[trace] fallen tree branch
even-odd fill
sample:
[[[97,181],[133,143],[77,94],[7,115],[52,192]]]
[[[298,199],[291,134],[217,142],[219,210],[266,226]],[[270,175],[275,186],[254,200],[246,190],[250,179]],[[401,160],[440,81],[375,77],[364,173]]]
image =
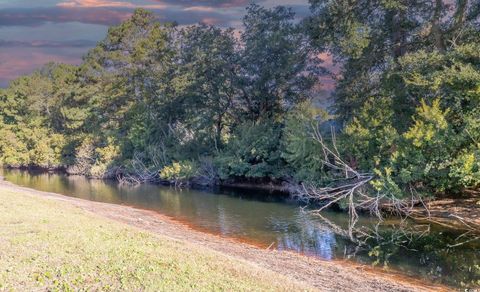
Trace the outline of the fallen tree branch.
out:
[[[376,191],[370,187],[370,183],[376,177],[371,173],[358,171],[347,163],[342,157],[338,149],[336,141],[335,130],[331,130],[331,140],[329,144],[324,139],[317,125],[313,127],[313,139],[321,146],[321,150],[323,154],[321,161],[331,176],[329,185],[321,185],[313,183],[303,183],[293,188],[294,196],[298,199],[305,202],[312,202],[320,205],[320,207],[310,212],[320,215],[320,213],[330,207],[344,203],[347,205],[349,216],[349,237],[353,239],[354,226],[358,222],[359,212],[367,212],[378,218],[379,222],[383,221],[385,211],[401,216],[404,219],[408,218],[412,212],[414,206],[421,204],[428,211],[427,206],[412,187],[410,199],[398,199],[393,195]]]
[[[117,172],[116,178],[121,185],[136,185],[148,182],[156,182],[159,178],[159,172],[166,164],[165,152],[163,144],[158,145],[147,150],[148,154],[142,153],[135,153],[127,171],[122,170]],[[145,162],[146,158],[149,162],[148,167]]]

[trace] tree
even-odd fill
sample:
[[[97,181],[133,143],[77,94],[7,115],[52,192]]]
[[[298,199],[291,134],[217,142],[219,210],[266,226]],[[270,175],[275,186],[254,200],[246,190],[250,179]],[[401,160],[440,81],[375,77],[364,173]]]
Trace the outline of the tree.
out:
[[[164,88],[168,89],[174,58],[175,44],[171,42],[173,31],[169,26],[160,24],[152,13],[143,9],[137,9],[129,19],[117,26],[111,27],[105,39],[89,52],[79,70],[84,95],[88,101],[89,114],[88,118],[91,122],[88,132],[94,132],[103,137],[105,143],[109,137],[115,137],[120,145],[125,158],[131,158],[135,152],[143,152],[149,144],[153,144],[155,128],[164,113],[159,110],[158,104],[163,103],[167,98]]]
[[[50,63],[35,72],[30,76],[20,78],[12,83],[8,89],[4,91],[0,99],[2,110],[1,117],[5,136],[0,137],[0,144],[4,144],[3,149],[0,153],[4,164],[18,167],[33,166],[43,167],[47,169],[61,167],[65,162],[63,148],[69,142],[64,136],[71,133],[73,123],[83,123],[83,116],[74,119],[73,113],[81,112],[81,109],[75,110],[77,104],[76,97],[77,83],[75,66]],[[16,148],[16,153],[10,150]]]
[[[343,70],[335,92],[337,112],[343,121],[349,120],[354,110],[363,104],[368,97],[382,95],[383,74],[389,67],[398,65],[398,60],[405,55],[422,49],[428,52],[436,51],[444,52],[453,46],[457,46],[469,42],[479,42],[479,30],[480,0],[460,0],[456,1],[438,0],[391,0],[387,1],[379,0],[372,1],[368,0],[355,1],[341,0],[310,0],[313,15],[306,22],[306,26],[316,46],[332,54],[336,60],[342,64]]]
[[[294,14],[292,10],[281,6],[271,9],[266,9],[252,3],[247,9],[247,14],[243,19],[244,30],[241,35],[242,47],[240,54],[239,82],[238,86],[241,91],[239,102],[247,119],[254,121],[273,118],[283,114],[297,103],[311,98],[311,90],[318,82],[319,73],[323,72],[319,65],[320,61],[317,57],[301,27],[294,22]]]
[[[217,149],[222,146],[222,135],[232,123],[235,118],[233,108],[238,90],[235,86],[238,57],[233,29],[222,30],[211,26],[202,25],[185,28],[181,32],[180,56],[181,62],[181,74],[190,80],[185,92],[185,100],[188,105],[187,111],[189,127],[199,136],[203,136],[206,143],[212,145]]]

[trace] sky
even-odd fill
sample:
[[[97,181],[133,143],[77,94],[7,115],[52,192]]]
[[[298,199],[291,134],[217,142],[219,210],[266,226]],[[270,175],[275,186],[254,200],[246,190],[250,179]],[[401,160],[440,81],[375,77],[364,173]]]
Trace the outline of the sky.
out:
[[[79,64],[83,55],[99,41],[105,37],[108,27],[119,23],[129,17],[135,8],[145,8],[154,12],[158,17],[160,21],[175,21],[181,25],[187,25],[201,22],[218,26],[240,28],[242,18],[245,13],[245,7],[253,0],[0,0],[0,87],[6,87],[8,82],[21,75],[28,74],[50,61],[74,64]],[[281,5],[292,7],[299,18],[308,14],[308,0],[255,0],[254,2],[266,7]]]

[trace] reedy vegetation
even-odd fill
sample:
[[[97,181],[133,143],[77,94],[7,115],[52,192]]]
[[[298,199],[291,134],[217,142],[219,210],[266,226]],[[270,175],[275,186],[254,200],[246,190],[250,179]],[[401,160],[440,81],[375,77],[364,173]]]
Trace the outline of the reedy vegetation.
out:
[[[382,193],[398,199],[410,196],[413,191],[421,195],[460,192],[467,188],[474,189],[480,186],[480,37],[479,21],[480,5],[479,0],[440,1],[343,1],[311,0],[312,15],[299,23],[291,10],[281,7],[266,9],[253,4],[248,7],[241,32],[202,25],[180,28],[172,24],[160,24],[151,13],[140,9],[127,21],[110,29],[106,38],[87,54],[81,66],[50,64],[32,74],[13,81],[7,89],[0,91],[0,162],[6,166],[19,167],[36,166],[46,168],[67,167],[69,172],[96,177],[110,177],[141,173],[139,177],[184,180],[193,176],[220,179],[238,179],[254,181],[283,180],[308,183],[321,187],[335,187],[339,176],[334,157],[325,154],[324,145],[334,147],[328,138],[318,144],[319,134],[328,137],[333,124],[336,138],[335,151],[353,173],[371,173],[371,179],[361,190],[373,193]],[[341,66],[331,115],[312,105],[321,77],[328,73],[318,56],[322,52],[329,52]]]

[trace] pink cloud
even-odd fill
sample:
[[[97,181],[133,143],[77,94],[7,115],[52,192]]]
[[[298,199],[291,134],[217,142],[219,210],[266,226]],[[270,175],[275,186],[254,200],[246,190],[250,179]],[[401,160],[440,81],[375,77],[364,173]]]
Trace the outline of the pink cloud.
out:
[[[191,6],[193,7],[189,7],[182,9],[185,11],[202,12],[214,12],[218,9],[217,8],[202,6]]]
[[[58,7],[69,8],[89,8],[110,7],[133,8],[161,9],[167,8],[168,5],[161,4],[143,5],[139,5],[128,2],[120,1],[98,0],[68,0],[70,1],[61,2],[57,4]]]
[[[217,7],[224,8],[230,8],[243,7],[249,4],[252,0],[152,0],[160,3],[169,4],[186,7],[198,7],[202,6],[204,7],[219,8]],[[262,2],[265,0],[259,0],[258,2]]]
[[[216,18],[210,17],[206,17],[201,20],[201,23],[208,25],[211,25],[212,26],[217,24],[221,22],[222,21]]]
[[[131,3],[127,2],[112,1],[98,0],[71,0],[73,1],[62,2],[57,4],[57,6],[62,7],[70,8],[75,7],[131,7],[135,6]]]

